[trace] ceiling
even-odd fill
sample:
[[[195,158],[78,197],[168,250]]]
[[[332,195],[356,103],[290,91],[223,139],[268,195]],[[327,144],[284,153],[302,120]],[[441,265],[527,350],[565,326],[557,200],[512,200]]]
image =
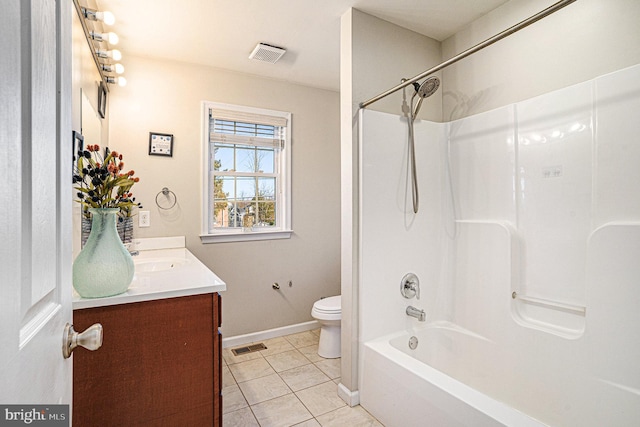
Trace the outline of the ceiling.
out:
[[[338,91],[339,84],[340,18],[351,7],[438,40],[442,41],[476,19],[509,0],[184,0],[97,0],[99,9],[112,11],[117,18],[112,30],[121,37],[117,48],[122,51],[125,67],[127,54],[199,64],[277,79],[299,84]],[[251,60],[247,58],[259,41],[287,49],[286,54],[275,64]]]

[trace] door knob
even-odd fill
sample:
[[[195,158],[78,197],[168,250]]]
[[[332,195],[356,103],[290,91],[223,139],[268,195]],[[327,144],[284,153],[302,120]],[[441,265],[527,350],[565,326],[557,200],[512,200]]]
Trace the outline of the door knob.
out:
[[[103,340],[103,328],[101,324],[97,323],[91,326],[81,333],[76,332],[71,324],[67,323],[64,330],[62,351],[65,359],[70,357],[72,352],[76,347],[81,346],[89,350],[94,351],[101,347]]]

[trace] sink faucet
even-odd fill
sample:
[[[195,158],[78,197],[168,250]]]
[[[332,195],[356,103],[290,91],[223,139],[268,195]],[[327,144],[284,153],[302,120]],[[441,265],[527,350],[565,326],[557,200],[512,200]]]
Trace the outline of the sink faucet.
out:
[[[125,243],[124,245],[127,250],[130,254],[131,256],[135,256],[139,255],[139,251],[134,249],[134,246],[137,244],[134,242],[130,242],[132,243]]]
[[[411,317],[413,317],[417,319],[423,323],[426,319],[426,314],[424,310],[421,310],[416,308],[412,306],[408,306],[406,310],[406,314]]]

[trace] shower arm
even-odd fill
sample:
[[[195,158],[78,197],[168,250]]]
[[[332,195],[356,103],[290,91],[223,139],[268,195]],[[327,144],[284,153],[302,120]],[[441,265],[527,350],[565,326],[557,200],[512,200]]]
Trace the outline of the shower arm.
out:
[[[359,108],[365,108],[381,99],[418,81],[467,57],[528,26],[565,7],[577,0],[561,0],[547,8],[536,14],[470,48],[430,69],[412,78],[408,79],[396,86],[370,99],[359,104]]]

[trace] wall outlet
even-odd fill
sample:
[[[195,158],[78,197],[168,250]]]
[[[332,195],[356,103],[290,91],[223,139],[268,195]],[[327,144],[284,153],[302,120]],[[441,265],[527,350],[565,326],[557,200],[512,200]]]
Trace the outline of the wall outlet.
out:
[[[139,222],[138,226],[141,227],[150,227],[150,211],[139,211],[138,215],[139,217]]]

